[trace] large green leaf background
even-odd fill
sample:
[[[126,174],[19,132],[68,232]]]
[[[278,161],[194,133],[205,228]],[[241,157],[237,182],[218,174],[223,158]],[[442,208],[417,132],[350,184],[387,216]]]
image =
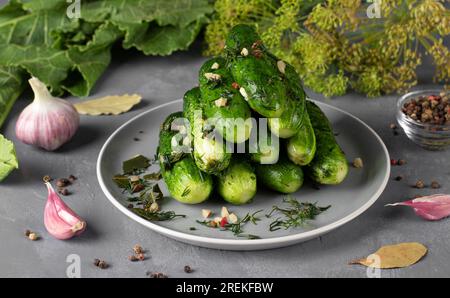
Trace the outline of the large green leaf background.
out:
[[[64,0],[11,0],[8,4],[0,9],[0,127],[15,101],[25,87],[26,79],[31,76],[37,77],[49,86],[54,94],[59,95],[68,92],[75,96],[87,96],[95,83],[105,70],[111,59],[111,46],[119,41],[126,50],[133,47],[148,55],[169,55],[174,51],[187,49],[196,37],[212,11],[212,5],[206,0],[81,0],[80,19],[71,19],[66,16],[69,3]]]

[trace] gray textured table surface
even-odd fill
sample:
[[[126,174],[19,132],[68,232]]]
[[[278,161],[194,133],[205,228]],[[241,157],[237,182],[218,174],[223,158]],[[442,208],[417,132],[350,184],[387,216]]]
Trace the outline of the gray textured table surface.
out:
[[[20,143],[15,137],[14,126],[19,113],[33,96],[27,93],[20,99],[2,129],[2,133],[15,142],[21,170],[14,171],[0,186],[0,277],[66,277],[66,257],[72,253],[81,256],[81,277],[145,277],[146,271],[159,271],[173,277],[366,277],[366,271],[364,267],[347,265],[349,260],[367,255],[382,245],[401,242],[420,241],[429,247],[429,253],[424,260],[409,268],[382,272],[383,277],[450,276],[450,247],[449,220],[426,222],[417,217],[407,208],[384,208],[384,204],[405,199],[417,194],[433,193],[430,189],[418,190],[411,187],[419,177],[425,181],[438,180],[443,186],[441,192],[450,192],[449,178],[450,168],[449,152],[427,152],[412,144],[403,133],[394,137],[388,123],[394,122],[395,95],[371,100],[355,94],[327,100],[332,104],[352,113],[374,128],[386,144],[392,157],[407,159],[408,165],[393,168],[392,175],[402,174],[406,177],[402,182],[390,181],[383,195],[369,210],[353,221],[319,239],[281,249],[251,252],[234,252],[205,249],[184,244],[164,237],[132,221],[113,207],[103,194],[97,182],[95,164],[100,148],[111,133],[128,119],[152,107],[181,97],[186,90],[196,84],[198,69],[204,59],[196,50],[167,57],[145,57],[136,53],[115,53],[114,62],[93,90],[92,96],[138,92],[143,95],[143,103],[128,113],[118,116],[82,117],[80,130],[72,141],[57,152],[45,152]],[[43,210],[47,192],[41,181],[43,176],[48,174],[54,177],[66,177],[72,173],[80,178],[71,189],[74,193],[64,199],[88,221],[89,228],[82,236],[68,241],[56,241],[46,232],[43,223]],[[147,249],[149,258],[143,262],[132,263],[126,259],[137,242]],[[33,243],[24,236],[25,229],[32,229],[42,235],[42,239]],[[112,267],[102,271],[91,264],[94,258],[105,259]],[[196,270],[190,275],[184,273],[183,268],[187,263]],[[425,79],[430,75],[425,68],[421,73]]]

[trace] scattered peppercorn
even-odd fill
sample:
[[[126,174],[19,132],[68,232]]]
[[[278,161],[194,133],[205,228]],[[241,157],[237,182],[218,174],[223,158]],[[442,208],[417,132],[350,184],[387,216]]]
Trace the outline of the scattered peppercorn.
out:
[[[421,189],[425,187],[425,185],[423,181],[422,180],[418,180],[415,185],[416,188]]]
[[[140,141],[140,139],[136,137],[132,139],[135,141]]]
[[[73,175],[70,175],[68,178],[68,180],[71,182],[69,183],[74,183],[77,179],[77,177]]]
[[[399,159],[397,163],[399,166],[405,165],[406,164],[406,160],[402,159]]]
[[[139,133],[142,134],[145,132],[141,130],[140,129]]]
[[[402,111],[405,115],[418,122],[423,123],[438,125],[450,125],[450,98],[449,94],[445,92],[442,92],[438,95],[421,96],[417,98],[403,104]]]
[[[109,267],[109,263],[108,265],[105,261],[98,259],[94,259],[94,264],[95,266],[100,268],[101,269],[105,269]]]
[[[30,230],[26,230],[25,232],[25,236],[28,237],[30,235],[31,231]]]
[[[109,267],[109,266],[106,262],[101,260],[98,265],[99,268],[101,269],[105,269]]]
[[[52,179],[49,175],[45,175],[43,178],[43,181],[46,183],[52,181]]]
[[[130,205],[129,203],[127,207],[129,208],[127,209],[130,209],[134,208],[134,205],[130,203]]]
[[[65,188],[60,188],[58,189],[58,193],[60,193],[62,195],[66,196],[70,194],[70,192]]]
[[[403,178],[403,176],[399,175],[400,176],[396,176],[395,179],[397,181],[401,181]]]
[[[193,231],[198,230],[194,227],[190,227],[189,230]]]
[[[393,131],[394,136],[398,136],[399,134],[400,133],[396,130]]]
[[[149,276],[151,278],[167,278],[168,276],[162,273],[158,272],[147,272],[147,276]]]
[[[193,271],[193,270],[190,266],[186,265],[185,267],[184,265],[184,272],[187,273],[192,273]]]
[[[70,181],[68,179],[64,178],[59,178],[61,179],[57,179],[56,184],[57,187],[62,187],[60,188],[68,186],[70,183]]]
[[[37,238],[39,238],[37,234],[33,232],[30,232],[28,236],[28,237],[31,241],[35,241],[39,239]]]
[[[363,168],[363,162],[361,158],[355,158],[353,162],[353,166],[356,168]]]
[[[136,244],[133,248],[134,253],[137,254],[143,253],[144,251],[142,247],[140,245]]]
[[[132,255],[127,258],[132,262],[134,262],[138,261],[138,259],[135,255]]]
[[[436,189],[440,188],[442,186],[436,181],[432,181],[431,184],[431,188]]]

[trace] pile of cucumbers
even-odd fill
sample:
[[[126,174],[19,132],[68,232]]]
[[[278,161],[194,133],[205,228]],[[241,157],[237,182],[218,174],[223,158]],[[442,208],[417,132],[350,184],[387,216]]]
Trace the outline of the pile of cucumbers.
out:
[[[348,161],[337,143],[329,121],[317,105],[307,100],[299,76],[291,65],[279,59],[265,48],[253,27],[245,25],[237,25],[231,31],[226,41],[223,55],[206,61],[199,70],[199,86],[185,92],[182,111],[169,115],[161,126],[157,154],[163,178],[172,197],[182,203],[193,204],[204,202],[214,190],[226,201],[233,204],[244,204],[250,202],[257,192],[257,184],[281,193],[293,193],[302,186],[305,174],[318,184],[340,184],[348,174]]]

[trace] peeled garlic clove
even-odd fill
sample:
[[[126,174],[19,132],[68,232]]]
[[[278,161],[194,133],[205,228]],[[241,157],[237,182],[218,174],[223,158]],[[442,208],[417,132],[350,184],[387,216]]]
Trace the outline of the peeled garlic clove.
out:
[[[18,119],[16,125],[16,137],[26,144],[34,145],[50,151],[55,150],[72,138],[79,126],[79,115],[73,105],[67,101],[52,96],[44,83],[33,77],[29,81],[35,96],[34,101],[23,110]]]
[[[85,230],[87,225],[85,221],[80,218],[73,210],[64,203],[54,190],[50,183],[46,181],[46,185],[48,190],[48,198],[44,212],[44,223],[48,232],[57,239],[64,240],[71,238],[76,235],[80,235]]]

